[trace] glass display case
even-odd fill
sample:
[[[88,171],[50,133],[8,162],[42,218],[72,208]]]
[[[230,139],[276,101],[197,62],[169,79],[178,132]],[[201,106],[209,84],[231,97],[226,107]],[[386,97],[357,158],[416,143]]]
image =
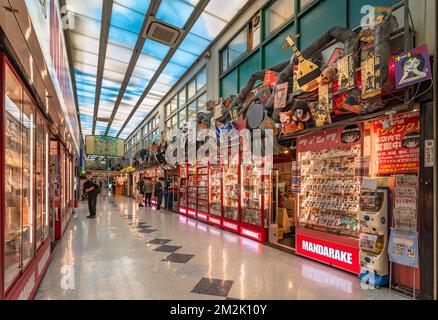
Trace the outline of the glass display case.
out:
[[[197,211],[200,212],[204,213],[208,213],[208,207],[209,209],[208,202],[208,167],[206,166],[204,167],[198,167],[197,170],[197,204]]]
[[[5,64],[4,100],[3,121],[4,148],[3,153],[4,197],[2,194],[2,201],[4,216],[4,225],[0,225],[4,233],[4,246],[2,250],[4,265],[4,286],[6,291],[27,267],[36,255],[37,251],[49,234],[49,224],[46,211],[48,200],[46,196],[47,188],[47,136],[48,128],[45,120],[19,79],[9,65]]]
[[[188,176],[187,167],[186,165],[180,165],[179,168],[179,175],[178,190],[179,196],[178,194],[179,202],[179,207],[186,208],[187,206],[187,180]]]
[[[360,156],[360,147],[357,146],[349,149],[344,148],[325,150],[300,154],[302,173],[302,181],[301,208],[299,218],[299,226],[306,228],[318,230],[343,236],[358,238],[360,231],[357,214],[358,216],[361,187],[360,178],[355,176],[355,158]]]
[[[188,177],[187,190],[188,188],[187,205],[188,209],[197,210],[197,169],[196,165],[188,165]]]
[[[256,159],[250,164],[243,164],[241,172],[242,189],[241,202],[242,213],[241,222],[246,223],[260,227],[263,227],[267,225],[267,218],[269,217],[270,205],[271,183],[271,179],[270,174],[265,174],[265,170],[262,159]]]
[[[230,154],[229,158],[229,162],[223,166],[223,217],[230,220],[237,221],[239,220],[239,210],[240,194],[239,169],[239,154]]]
[[[220,216],[222,215],[222,179],[223,175],[221,166],[215,165],[217,166],[211,166],[209,172],[209,212],[211,215]]]

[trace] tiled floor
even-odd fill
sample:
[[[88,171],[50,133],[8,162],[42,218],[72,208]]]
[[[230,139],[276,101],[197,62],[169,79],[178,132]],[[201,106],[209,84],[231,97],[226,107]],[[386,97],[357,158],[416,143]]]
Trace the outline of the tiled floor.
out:
[[[352,275],[315,262],[292,255],[190,219],[184,219],[173,213],[161,213],[137,205],[133,200],[125,197],[103,198],[98,201],[98,217],[95,221],[86,219],[86,203],[82,202],[64,237],[55,250],[52,262],[37,294],[36,299],[227,299],[400,299],[385,289],[378,290],[362,288],[360,282]]]

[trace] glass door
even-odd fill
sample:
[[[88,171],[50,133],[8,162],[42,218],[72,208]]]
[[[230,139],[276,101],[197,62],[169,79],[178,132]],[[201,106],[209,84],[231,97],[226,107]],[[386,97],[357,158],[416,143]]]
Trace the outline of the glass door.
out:
[[[24,268],[26,268],[35,255],[35,177],[36,166],[35,158],[36,154],[35,141],[35,105],[10,66],[5,64],[5,83],[4,136],[5,145],[4,152],[4,167],[5,193],[4,197],[5,219],[4,269],[5,273],[5,289],[9,288]]]

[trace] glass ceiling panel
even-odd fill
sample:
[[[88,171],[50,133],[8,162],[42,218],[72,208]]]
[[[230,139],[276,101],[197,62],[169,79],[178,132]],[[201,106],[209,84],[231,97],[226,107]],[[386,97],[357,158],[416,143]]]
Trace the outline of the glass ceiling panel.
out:
[[[198,56],[189,52],[179,49],[177,49],[174,55],[171,60],[172,62],[188,68],[197,60]]]
[[[110,24],[111,26],[115,26],[122,29],[138,34],[144,21],[145,16],[144,13],[140,13],[136,11],[132,10],[125,6],[123,6],[117,3],[114,3],[113,6]]]
[[[90,65],[94,65],[97,66],[98,62],[98,55],[97,55],[80,50],[78,50],[74,49],[73,51],[72,49],[72,56],[73,62],[77,62],[86,64]]]
[[[110,28],[108,38],[109,43],[124,47],[131,49],[134,49],[135,46],[138,38],[138,33],[135,33],[121,29],[117,27],[111,25]]]
[[[227,25],[227,21],[218,18],[208,13],[203,12],[200,17],[193,27],[190,31],[191,33],[209,40],[209,41],[213,41],[213,40],[223,29]]]
[[[215,0],[210,0],[210,1],[205,10],[205,11],[222,19],[229,22],[248,1],[249,0],[235,0],[231,1]]]
[[[158,69],[162,61],[163,60],[157,59],[148,55],[142,54],[140,54],[137,64],[137,66],[143,67],[143,68],[155,70]]]
[[[66,6],[67,4],[69,10],[79,14],[85,16],[92,18],[96,20],[101,21],[102,13],[102,5],[104,0],[89,0],[85,1],[71,0],[66,0]]]
[[[91,19],[91,18],[80,15],[75,15],[74,29],[71,31],[73,32],[91,37],[98,39],[100,38],[100,33],[101,25],[100,18],[99,20]]]
[[[106,57],[114,60],[121,61],[126,61],[127,64],[130,60],[132,56],[133,50],[120,46],[109,43],[108,42],[107,49],[107,55]]]
[[[70,48],[74,48],[86,51],[97,55],[99,51],[99,39],[94,38],[86,36],[73,32],[71,32],[69,37],[70,39]]]
[[[170,49],[170,47],[150,39],[146,39],[142,51],[142,53],[154,58],[155,58],[161,61],[164,59]]]
[[[196,55],[201,55],[211,42],[211,41],[196,35],[192,33],[189,33],[181,44],[179,48],[185,51],[190,52]]]
[[[162,0],[161,4],[157,13],[156,18],[173,25],[179,28],[183,28],[190,16],[194,10],[195,6],[199,1],[195,1],[193,0],[189,2],[180,0]]]
[[[142,1],[136,0],[115,0],[114,2],[127,7],[140,13],[144,14],[146,13],[148,9],[150,4],[150,0],[140,0]]]

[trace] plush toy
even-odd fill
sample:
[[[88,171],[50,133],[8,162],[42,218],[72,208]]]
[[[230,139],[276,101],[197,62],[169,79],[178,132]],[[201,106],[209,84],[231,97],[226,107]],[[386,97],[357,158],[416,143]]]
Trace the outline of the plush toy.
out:
[[[292,109],[293,115],[293,120],[296,122],[308,122],[311,118],[309,107],[308,107],[306,102],[302,101],[296,101]]]
[[[304,125],[302,122],[296,123],[293,120],[293,111],[291,110],[292,111],[284,112],[280,113],[280,120],[281,124],[277,124],[276,126],[281,129],[281,134],[286,135],[295,133],[304,130]]]

